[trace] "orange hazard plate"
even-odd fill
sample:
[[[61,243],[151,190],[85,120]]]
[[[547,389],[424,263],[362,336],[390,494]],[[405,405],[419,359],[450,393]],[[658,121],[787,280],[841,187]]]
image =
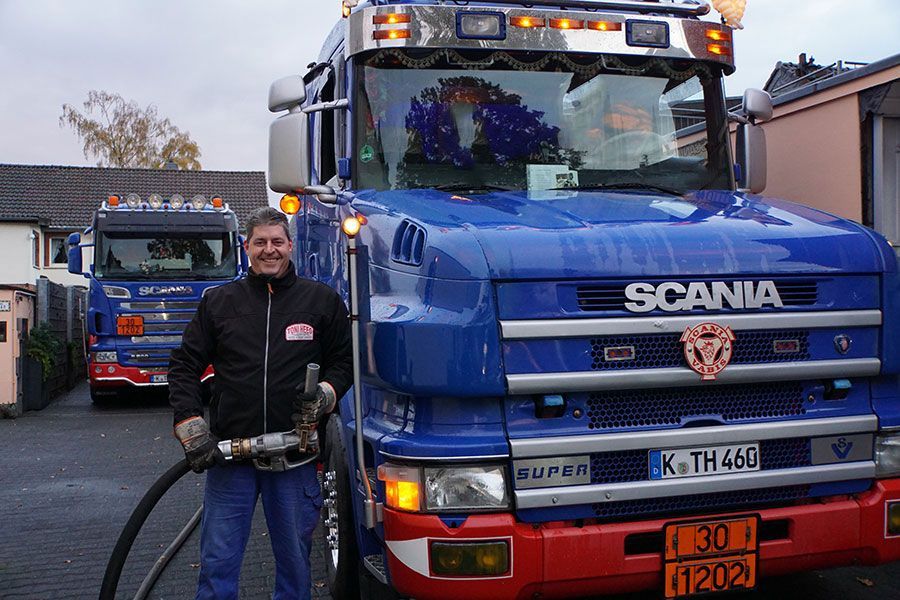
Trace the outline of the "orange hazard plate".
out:
[[[144,322],[142,316],[119,316],[117,319],[117,335],[134,336],[143,335],[144,331]]]
[[[666,598],[679,598],[715,592],[750,589],[755,587],[757,579],[759,516],[754,515],[719,520],[669,523],[665,528],[665,583],[664,590]]]

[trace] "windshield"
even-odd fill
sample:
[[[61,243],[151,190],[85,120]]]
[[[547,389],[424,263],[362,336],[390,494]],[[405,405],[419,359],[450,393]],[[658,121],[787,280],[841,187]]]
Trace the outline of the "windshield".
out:
[[[641,57],[581,56],[556,53],[459,52],[451,49],[420,53],[384,49],[364,60],[358,67],[355,155],[358,188],[399,189],[423,187],[550,190],[563,187],[588,187],[630,182],[681,190],[731,187],[720,73],[700,62]],[[686,128],[704,122],[706,127]]]
[[[149,237],[145,234],[121,232],[99,232],[96,246],[95,273],[96,278],[133,280],[140,279],[168,279],[189,280],[218,278],[223,279],[235,277],[237,270],[235,253],[233,247],[233,234],[227,232],[194,234],[182,233],[163,234]]]

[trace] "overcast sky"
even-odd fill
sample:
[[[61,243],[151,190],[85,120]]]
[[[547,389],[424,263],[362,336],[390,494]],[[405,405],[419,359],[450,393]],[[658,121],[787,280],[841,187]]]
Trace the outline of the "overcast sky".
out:
[[[59,128],[58,119],[64,102],[80,107],[90,89],[113,91],[144,106],[152,103],[179,128],[189,132],[201,147],[204,170],[265,170],[268,125],[272,118],[265,105],[270,81],[282,76],[305,71],[340,12],[340,0],[0,0],[0,163],[94,165],[82,155],[81,146],[72,130]],[[728,94],[739,94],[747,87],[762,87],[777,60],[796,62],[799,52],[807,52],[823,65],[839,60],[870,62],[900,53],[900,0],[749,0],[743,30],[735,33],[738,72],[727,80]]]

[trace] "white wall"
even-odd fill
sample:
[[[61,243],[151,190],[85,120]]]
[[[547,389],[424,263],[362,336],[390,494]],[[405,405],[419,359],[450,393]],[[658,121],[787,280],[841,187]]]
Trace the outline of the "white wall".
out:
[[[2,248],[2,258],[0,258],[0,283],[11,284],[34,284],[38,275],[32,261],[32,245],[31,232],[36,231],[40,236],[40,228],[37,224],[21,223],[0,223],[0,248]]]

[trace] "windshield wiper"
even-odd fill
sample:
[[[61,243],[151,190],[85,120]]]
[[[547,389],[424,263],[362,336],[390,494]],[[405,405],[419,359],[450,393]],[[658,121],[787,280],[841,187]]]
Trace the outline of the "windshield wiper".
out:
[[[620,183],[608,183],[568,187],[552,188],[561,191],[572,190],[576,191],[630,189],[654,191],[674,196],[683,197],[685,192],[662,186],[637,182],[624,182]]]
[[[455,184],[442,184],[427,186],[419,186],[419,189],[431,189],[448,192],[455,192],[481,190],[496,191],[512,191],[514,188],[490,184],[476,183],[469,184],[463,183],[459,183]]]

